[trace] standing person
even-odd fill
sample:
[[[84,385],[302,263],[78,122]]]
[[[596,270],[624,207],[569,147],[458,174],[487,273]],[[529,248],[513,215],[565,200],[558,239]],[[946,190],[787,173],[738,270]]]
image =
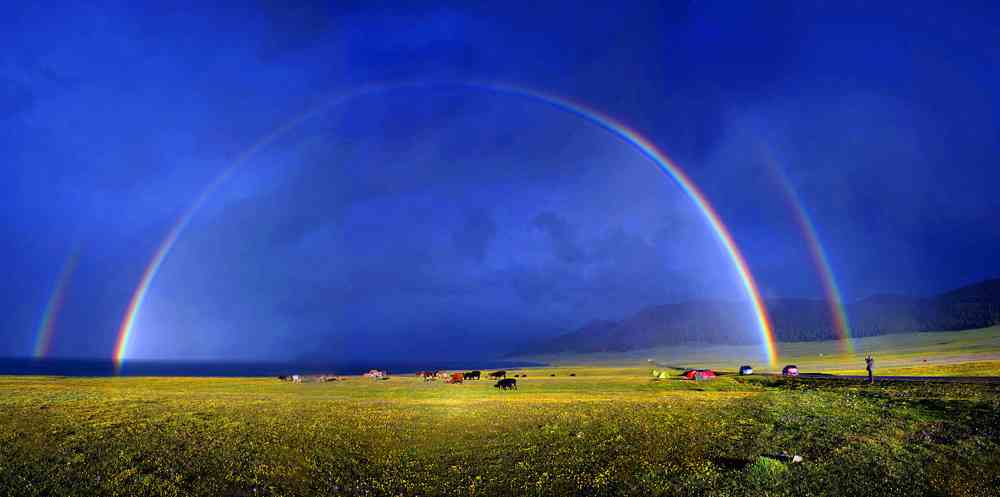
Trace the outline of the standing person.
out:
[[[865,358],[866,365],[866,369],[868,374],[869,383],[872,384],[874,383],[873,372],[874,365],[874,361],[872,353],[868,352]]]

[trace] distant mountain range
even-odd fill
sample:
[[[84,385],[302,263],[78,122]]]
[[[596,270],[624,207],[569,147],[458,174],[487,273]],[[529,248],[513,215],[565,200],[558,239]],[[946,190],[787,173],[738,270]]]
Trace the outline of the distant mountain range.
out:
[[[550,339],[524,345],[508,355],[517,356],[569,353],[617,352],[688,343],[715,344],[736,344],[757,342],[757,335],[747,330],[756,319],[746,303],[713,301],[692,301],[648,307],[621,321],[601,320],[593,321],[575,331]],[[897,295],[877,295],[845,306],[853,337],[859,337],[919,331],[945,331],[978,328],[1000,324],[1000,279],[992,279],[926,298]],[[784,342],[829,340],[837,337],[826,301],[803,299],[770,299],[765,302],[778,340]]]

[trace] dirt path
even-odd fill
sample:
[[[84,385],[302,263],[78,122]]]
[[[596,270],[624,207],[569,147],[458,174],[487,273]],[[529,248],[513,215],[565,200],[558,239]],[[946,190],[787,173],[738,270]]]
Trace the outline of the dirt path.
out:
[[[874,379],[878,382],[892,381],[909,382],[935,382],[958,383],[1000,383],[1000,377],[978,376],[880,376],[876,375]],[[867,381],[868,377],[865,375],[841,375],[808,373],[801,373],[798,378],[837,380],[862,380]],[[773,376],[780,376],[778,373]]]

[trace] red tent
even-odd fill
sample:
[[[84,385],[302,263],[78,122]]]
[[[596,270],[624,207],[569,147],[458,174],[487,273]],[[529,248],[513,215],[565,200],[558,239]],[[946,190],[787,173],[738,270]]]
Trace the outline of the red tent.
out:
[[[687,379],[698,380],[711,379],[717,377],[716,373],[712,370],[708,369],[692,369],[686,371],[681,375]]]

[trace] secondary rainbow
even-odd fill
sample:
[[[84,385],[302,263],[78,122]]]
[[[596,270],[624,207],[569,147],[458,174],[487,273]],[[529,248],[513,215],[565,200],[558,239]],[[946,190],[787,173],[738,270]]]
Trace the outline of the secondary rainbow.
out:
[[[769,364],[773,367],[777,364],[776,344],[768,315],[757,286],[745,258],[737,246],[730,232],[704,194],[684,172],[648,139],[632,128],[604,113],[585,105],[560,96],[520,87],[490,82],[410,82],[404,83],[369,85],[331,97],[318,106],[300,114],[261,139],[243,153],[199,194],[192,206],[185,210],[164,238],[148,264],[133,294],[120,327],[114,355],[116,365],[119,371],[125,360],[135,321],[151,283],[176,242],[195,214],[217,188],[232,176],[235,171],[264,147],[308,119],[335,106],[356,98],[380,92],[421,87],[456,87],[505,94],[543,102],[561,110],[580,117],[602,128],[635,147],[675,181],[700,210],[733,263],[746,293],[753,307],[763,347]]]
[[[50,350],[53,335],[58,316],[65,299],[65,294],[76,268],[78,261],[78,249],[74,247],[64,263],[57,278],[56,283],[43,311],[42,317],[37,328],[33,356],[38,359],[46,357]]]
[[[767,144],[762,144],[761,148],[763,159],[781,188],[784,197],[805,240],[825,293],[825,297],[842,352],[853,353],[853,347],[849,322],[839,286],[835,277],[826,251],[819,239],[815,225],[795,188]]]

